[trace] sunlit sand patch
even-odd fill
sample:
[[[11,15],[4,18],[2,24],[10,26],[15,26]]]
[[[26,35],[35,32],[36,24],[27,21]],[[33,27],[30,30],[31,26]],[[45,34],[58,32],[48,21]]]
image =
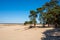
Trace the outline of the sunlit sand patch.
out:
[[[0,26],[0,30],[2,28],[6,28],[8,26]]]
[[[4,25],[6,26],[3,25],[1,26],[0,27],[2,27],[0,31],[0,40],[18,40],[16,39],[21,40],[41,40],[39,39],[43,36],[45,36],[41,33],[47,30],[48,29],[50,28],[48,28],[44,29],[46,28],[29,28],[29,24],[28,26],[26,25],[27,26],[23,25],[16,25],[12,26],[14,25],[8,26]]]
[[[2,27],[0,27],[0,28],[4,28]]]

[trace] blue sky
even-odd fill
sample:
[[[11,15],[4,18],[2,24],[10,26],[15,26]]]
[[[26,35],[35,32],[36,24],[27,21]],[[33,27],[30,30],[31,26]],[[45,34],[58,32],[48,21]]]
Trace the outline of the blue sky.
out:
[[[32,10],[36,10],[36,8],[38,8],[42,6],[43,5],[45,5],[43,4],[49,1],[50,0],[0,0],[0,23],[24,23],[24,21],[29,20],[28,15],[29,17],[29,11]]]

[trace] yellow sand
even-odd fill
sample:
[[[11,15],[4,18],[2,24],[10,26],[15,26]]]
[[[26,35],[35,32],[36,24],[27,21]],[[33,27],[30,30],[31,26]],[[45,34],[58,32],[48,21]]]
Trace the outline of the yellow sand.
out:
[[[52,28],[36,28],[28,29],[26,28],[30,26],[28,24],[27,26],[21,25],[8,25],[0,24],[0,40],[40,40],[42,39],[40,38],[44,36],[43,32],[50,29],[54,29]],[[28,30],[25,30],[26,29]]]

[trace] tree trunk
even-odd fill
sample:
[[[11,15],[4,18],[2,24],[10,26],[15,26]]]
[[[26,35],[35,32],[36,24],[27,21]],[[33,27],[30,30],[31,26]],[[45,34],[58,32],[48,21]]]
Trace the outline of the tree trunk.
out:
[[[49,24],[48,22],[48,26],[49,28]]]
[[[34,27],[36,27],[36,24],[34,22]]]
[[[55,28],[59,28],[57,26],[57,23],[55,23]]]
[[[43,22],[43,27],[45,27],[45,24]]]

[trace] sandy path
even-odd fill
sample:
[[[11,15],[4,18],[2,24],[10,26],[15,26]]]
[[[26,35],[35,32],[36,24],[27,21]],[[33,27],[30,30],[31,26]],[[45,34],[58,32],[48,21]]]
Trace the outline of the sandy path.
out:
[[[16,26],[8,26],[1,28],[0,29],[0,40],[41,40],[41,37],[45,36],[42,34],[42,33],[47,30],[51,29],[53,28],[36,28],[25,30],[24,31],[24,27],[28,27],[26,26],[18,25]]]

